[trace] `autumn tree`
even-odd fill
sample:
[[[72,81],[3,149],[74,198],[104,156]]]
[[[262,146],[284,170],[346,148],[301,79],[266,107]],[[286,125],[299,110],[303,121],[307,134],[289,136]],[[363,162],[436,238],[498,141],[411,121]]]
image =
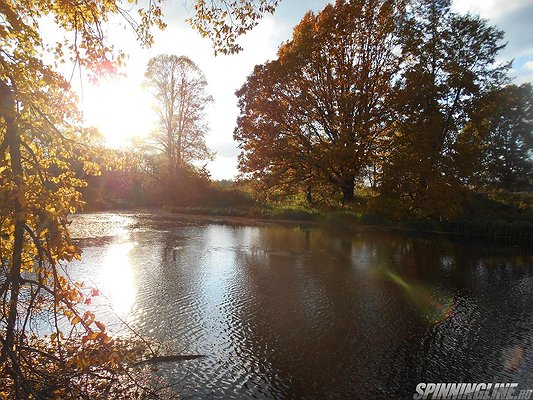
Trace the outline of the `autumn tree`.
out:
[[[234,136],[241,146],[240,171],[273,185],[287,183],[296,187],[328,186],[341,194],[344,202],[353,200],[356,179],[371,161],[376,147],[389,130],[389,101],[391,96],[392,80],[398,68],[399,56],[397,49],[397,22],[402,20],[403,4],[397,0],[337,1],[335,5],[329,5],[317,15],[309,12],[295,28],[292,39],[280,47],[277,60],[256,67],[244,86],[238,91],[240,114]]]
[[[519,85],[509,85],[489,93],[477,102],[475,126],[480,132],[482,147],[479,177],[482,185],[513,191],[533,188],[533,91],[531,83]]]
[[[497,65],[495,56],[502,47],[503,32],[491,26],[478,17],[470,15],[460,15],[451,11],[451,0],[420,0],[411,3],[407,20],[401,35],[404,60],[401,73],[396,85],[394,107],[397,117],[391,146],[385,157],[379,202],[390,205],[389,211],[399,214],[440,217],[451,217],[459,210],[467,176],[473,172],[470,165],[480,153],[473,152],[480,138],[476,138],[474,129],[466,129],[476,100],[504,83],[507,65]]]
[[[212,97],[207,94],[207,82],[204,75],[194,62],[185,56],[165,55],[160,55],[151,59],[148,63],[145,75],[145,85],[153,96],[158,117],[158,128],[152,136],[155,146],[165,155],[168,172],[174,174],[185,165],[190,165],[194,161],[208,159],[212,156],[205,142],[205,134],[208,129],[205,120],[205,109],[212,101]]]

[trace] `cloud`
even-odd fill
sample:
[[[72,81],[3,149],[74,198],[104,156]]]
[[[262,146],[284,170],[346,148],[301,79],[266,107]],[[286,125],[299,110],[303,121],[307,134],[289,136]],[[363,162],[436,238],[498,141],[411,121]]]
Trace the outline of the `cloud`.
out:
[[[232,140],[230,141],[226,140],[224,141],[212,142],[208,144],[211,149],[216,152],[217,157],[228,158],[236,158],[240,154],[240,150],[237,146],[237,143]]]
[[[533,19],[533,0],[505,0],[505,6],[502,6],[501,0],[454,0],[453,7],[461,13],[468,13],[478,14],[483,18],[488,19],[491,24],[495,25],[506,33],[505,38],[508,42],[507,48],[503,50],[502,57],[513,58],[533,53],[533,25],[531,22]]]
[[[510,72],[510,76],[514,78],[514,83],[519,84],[529,82],[533,82],[533,57],[520,57],[515,60],[513,67]]]
[[[495,26],[505,32],[505,40],[507,45],[498,56],[498,61],[509,61],[514,60],[513,68],[510,72],[510,76],[514,78],[514,82],[519,84],[525,82],[531,81],[533,77],[531,70],[523,67],[533,60],[533,23],[533,0],[506,0],[503,7],[501,0],[455,0],[452,5],[456,10],[462,13],[467,13],[478,14],[483,18],[488,19],[490,24]]]
[[[508,43],[505,49],[501,53],[502,58],[508,60],[514,60],[513,70],[511,71],[511,75],[516,83],[532,82],[533,78],[533,74],[529,68],[533,63],[533,24],[530,22],[533,21],[533,0],[524,1],[518,6],[513,7],[508,11],[503,12],[494,19],[497,26],[505,31]]]
[[[503,14],[511,12],[530,2],[530,0],[506,0],[503,8],[501,0],[453,0],[453,8],[462,13],[465,13],[469,12],[475,14],[479,14],[481,17],[492,20],[499,18]]]
[[[526,55],[533,55],[533,0],[524,2],[519,6],[513,8],[509,11],[502,13],[494,19],[496,25],[505,31],[508,44],[502,54],[514,58]]]
[[[237,162],[238,164],[237,157],[218,157],[213,161],[208,163],[207,167],[211,174],[211,178],[215,180],[232,179],[238,175]]]

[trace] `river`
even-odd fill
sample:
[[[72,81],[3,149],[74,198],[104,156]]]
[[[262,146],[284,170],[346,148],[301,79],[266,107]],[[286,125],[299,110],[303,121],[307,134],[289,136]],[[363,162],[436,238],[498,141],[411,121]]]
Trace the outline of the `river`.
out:
[[[367,230],[346,233],[309,226],[268,223],[250,223],[237,220],[221,221],[162,213],[82,213],[74,216],[70,229],[84,251],[82,259],[69,266],[71,276],[99,289],[98,315],[114,330],[119,316],[144,335],[160,340],[174,353],[207,355],[202,359],[163,364],[163,372],[184,398],[335,399],[411,399],[419,382],[518,382],[520,388],[533,389],[533,250],[464,239]]]

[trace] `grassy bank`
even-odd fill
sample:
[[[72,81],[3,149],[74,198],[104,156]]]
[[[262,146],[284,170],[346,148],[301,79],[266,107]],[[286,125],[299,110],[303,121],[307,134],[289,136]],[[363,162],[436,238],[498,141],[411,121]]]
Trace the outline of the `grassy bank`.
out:
[[[172,207],[165,207],[168,211],[182,214],[248,218],[269,221],[283,221],[314,224],[328,228],[341,229],[373,228],[408,231],[443,234],[450,234],[480,237],[484,238],[508,240],[526,245],[533,244],[533,213],[531,209],[531,199],[528,194],[518,198],[497,199],[482,195],[474,195],[456,218],[448,220],[439,220],[428,218],[414,218],[394,219],[384,215],[354,207],[320,209],[294,205],[283,205],[261,204],[236,206]]]
[[[310,207],[303,198],[294,198],[283,203],[266,203],[257,201],[252,191],[237,187],[233,182],[224,184],[212,184],[198,193],[197,197],[180,196],[173,200],[169,198],[155,202],[141,201],[136,197],[101,191],[100,196],[88,196],[87,211],[148,208],[163,208],[171,212],[184,214],[223,217],[237,217],[269,221],[283,221],[314,224],[333,229],[375,228],[418,232],[445,233],[494,239],[498,240],[502,239],[533,245],[533,192],[511,193],[500,191],[485,193],[470,193],[466,197],[459,213],[452,219],[409,217],[395,218],[373,211],[372,193],[359,190],[360,196],[352,205],[341,207]],[[340,200],[332,199],[332,204],[340,204]],[[173,205],[164,206],[165,203]]]

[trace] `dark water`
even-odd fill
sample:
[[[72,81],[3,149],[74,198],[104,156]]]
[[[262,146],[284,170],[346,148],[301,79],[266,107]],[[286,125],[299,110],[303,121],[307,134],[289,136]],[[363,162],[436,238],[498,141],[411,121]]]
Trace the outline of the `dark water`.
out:
[[[75,216],[72,228],[84,251],[82,262],[71,266],[73,277],[88,281],[99,288],[116,313],[145,335],[160,339],[176,353],[208,355],[205,359],[165,364],[164,371],[184,398],[337,399],[411,399],[418,382],[517,382],[522,389],[533,388],[533,250],[438,238],[413,237],[405,234],[367,231],[350,234],[303,227],[274,225],[244,226],[188,221],[173,215],[124,214],[88,214]],[[100,307],[100,314],[111,326],[114,318],[108,307]]]

